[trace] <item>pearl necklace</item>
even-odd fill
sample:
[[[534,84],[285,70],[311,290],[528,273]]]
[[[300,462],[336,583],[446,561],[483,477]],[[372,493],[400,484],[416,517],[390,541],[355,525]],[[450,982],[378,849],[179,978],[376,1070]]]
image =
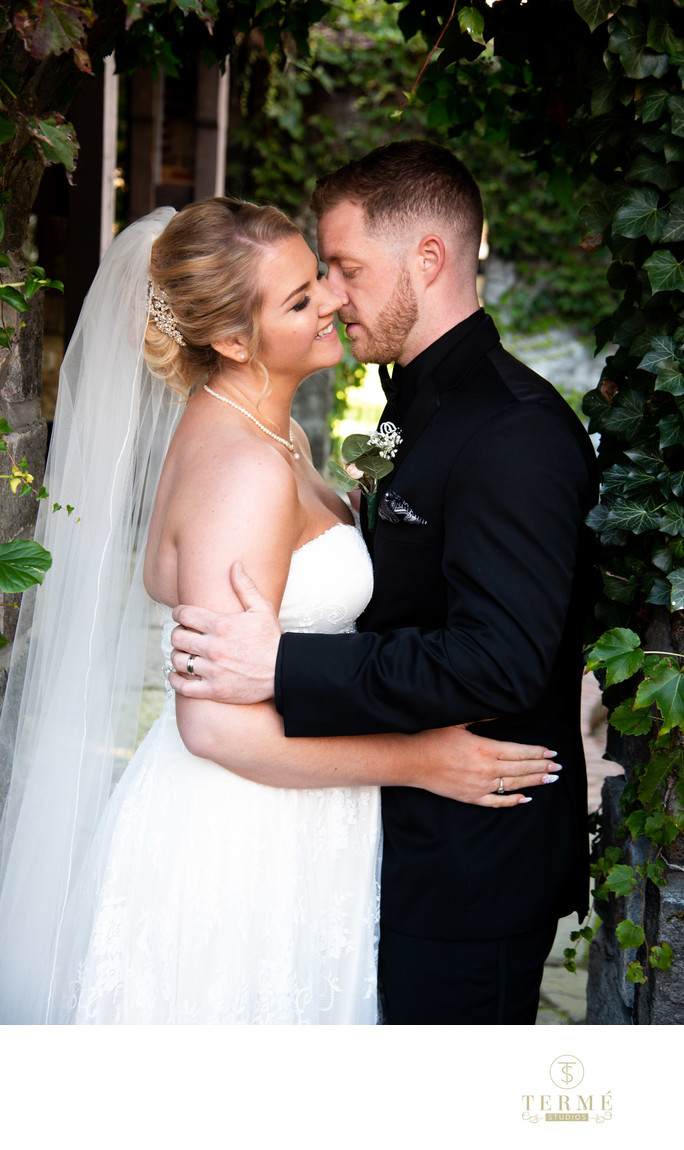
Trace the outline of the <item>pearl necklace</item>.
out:
[[[300,459],[300,453],[295,450],[291,425],[289,429],[289,439],[286,439],[273,432],[265,426],[253,415],[248,411],[227,397],[220,394],[212,390],[207,384],[203,385],[205,391],[219,400],[229,405],[247,418],[269,437],[278,442],[291,452],[295,460]]]

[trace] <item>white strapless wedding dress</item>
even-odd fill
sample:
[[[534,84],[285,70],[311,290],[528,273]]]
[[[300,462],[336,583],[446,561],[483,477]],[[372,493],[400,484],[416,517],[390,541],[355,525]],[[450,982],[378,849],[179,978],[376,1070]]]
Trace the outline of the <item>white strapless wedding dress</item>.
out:
[[[68,910],[51,1021],[84,1024],[376,1024],[376,964],[379,913],[380,793],[369,786],[309,790],[277,789],[250,782],[186,751],[177,731],[173,692],[169,691],[164,710],[126,770],[111,799]],[[333,633],[349,631],[372,591],[372,569],[362,538],[355,528],[339,524],[294,552],[280,614],[284,630]],[[164,657],[168,658],[173,623],[168,612],[163,634]]]

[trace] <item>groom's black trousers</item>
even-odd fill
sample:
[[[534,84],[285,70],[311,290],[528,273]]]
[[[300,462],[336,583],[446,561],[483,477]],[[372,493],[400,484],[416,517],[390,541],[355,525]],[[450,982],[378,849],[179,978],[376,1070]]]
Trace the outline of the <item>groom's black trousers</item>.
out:
[[[558,922],[554,921],[540,930],[506,939],[490,940],[433,941],[404,935],[383,929],[381,938],[379,976],[386,1024],[473,1024],[535,1024],[543,967],[554,940]]]

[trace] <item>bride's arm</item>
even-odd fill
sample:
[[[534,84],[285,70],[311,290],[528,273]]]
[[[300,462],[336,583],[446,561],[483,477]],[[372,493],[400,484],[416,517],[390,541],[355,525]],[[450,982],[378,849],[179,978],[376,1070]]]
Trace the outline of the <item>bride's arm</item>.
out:
[[[192,753],[211,759],[241,775],[270,786],[302,788],[350,785],[400,785],[417,787],[463,801],[495,806],[518,805],[522,796],[494,794],[502,777],[506,790],[540,784],[547,769],[543,748],[486,740],[458,727],[412,735],[391,734],[317,739],[286,739],[280,718],[271,703],[238,706],[176,696],[176,710],[181,737]],[[242,609],[230,583],[230,565],[238,558],[244,562],[276,609],[280,604],[293,551],[303,528],[301,508],[290,468],[269,445],[249,442],[216,459],[207,447],[193,463],[192,484],[177,482],[174,513],[179,601],[196,602],[213,609]]]
[[[350,785],[396,785],[416,787],[459,801],[491,807],[515,806],[525,799],[519,794],[497,794],[501,777],[506,791],[537,786],[555,777],[547,772],[558,768],[549,761],[553,753],[544,748],[483,738],[458,726],[410,735],[394,734],[286,739],[280,718],[272,704],[234,705],[176,697],[179,730],[184,743],[193,754],[211,759],[235,773],[268,786],[296,788],[331,787]]]

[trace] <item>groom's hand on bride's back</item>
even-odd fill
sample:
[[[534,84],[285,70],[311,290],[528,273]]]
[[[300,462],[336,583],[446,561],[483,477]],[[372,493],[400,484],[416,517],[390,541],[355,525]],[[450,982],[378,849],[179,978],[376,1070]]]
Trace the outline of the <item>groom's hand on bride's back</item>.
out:
[[[230,615],[219,614],[201,607],[180,605],[173,610],[173,618],[179,625],[173,631],[171,661],[175,671],[169,674],[169,683],[177,693],[190,698],[199,698],[228,703],[256,703],[272,698],[274,693],[274,673],[279,642],[282,632],[272,604],[263,596],[239,563],[235,563],[231,569],[231,582],[244,610]]]

